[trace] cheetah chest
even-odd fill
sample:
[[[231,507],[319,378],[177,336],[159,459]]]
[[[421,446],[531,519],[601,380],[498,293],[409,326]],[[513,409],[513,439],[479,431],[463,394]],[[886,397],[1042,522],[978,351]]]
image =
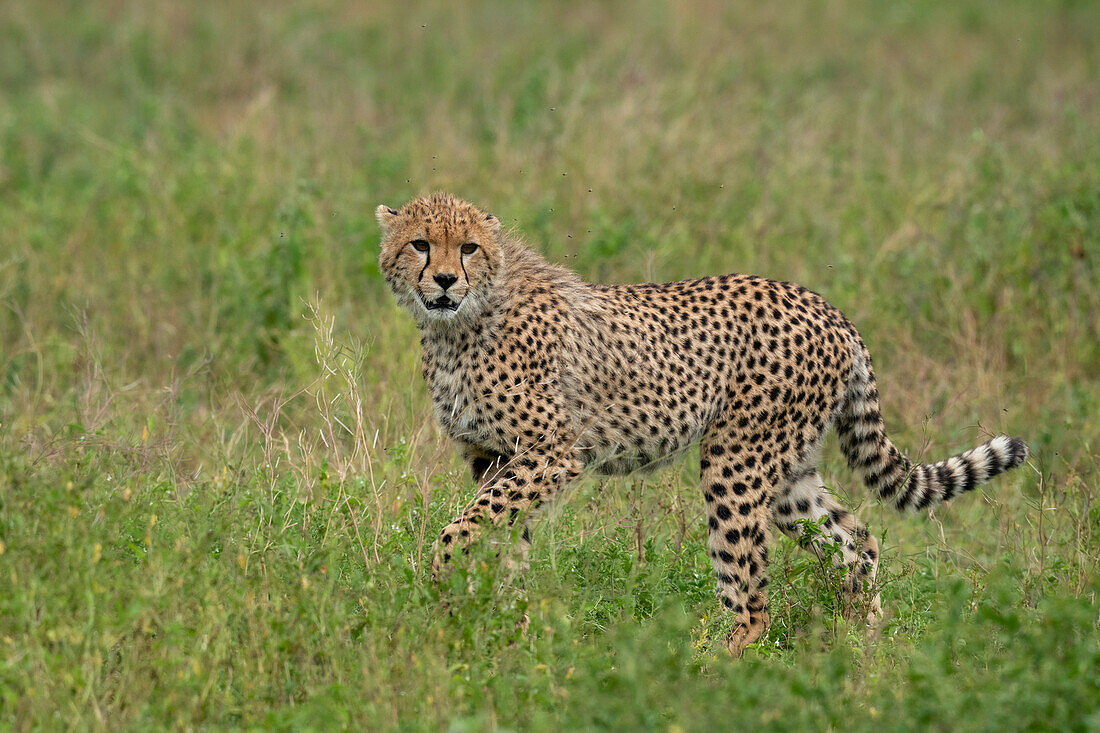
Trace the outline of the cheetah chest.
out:
[[[476,340],[469,338],[459,338],[425,341],[423,354],[424,374],[432,397],[434,414],[439,423],[452,438],[483,445],[487,445],[492,437],[486,427],[486,398],[483,375],[479,370]]]

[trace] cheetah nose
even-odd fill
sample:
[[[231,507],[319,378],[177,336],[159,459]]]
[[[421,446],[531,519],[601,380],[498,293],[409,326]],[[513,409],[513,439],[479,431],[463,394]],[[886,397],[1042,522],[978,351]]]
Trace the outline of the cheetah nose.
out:
[[[438,285],[445,290],[455,283],[457,280],[457,275],[450,273],[435,274],[433,278]]]

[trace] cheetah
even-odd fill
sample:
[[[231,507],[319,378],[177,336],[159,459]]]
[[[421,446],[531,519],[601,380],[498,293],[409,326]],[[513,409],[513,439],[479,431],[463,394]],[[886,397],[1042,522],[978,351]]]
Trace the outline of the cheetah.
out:
[[[559,493],[586,470],[617,475],[662,464],[699,441],[701,482],[709,532],[707,547],[717,578],[717,593],[732,619],[725,646],[736,656],[765,632],[769,624],[766,571],[770,526],[797,537],[804,519],[823,527],[807,549],[843,561],[848,608],[868,609],[869,623],[881,616],[881,599],[862,595],[872,592],[880,554],[877,539],[825,489],[817,467],[824,437],[833,428],[850,467],[877,498],[901,510],[923,510],[970,490],[1025,460],[1029,449],[1021,439],[1002,436],[937,463],[915,464],[886,435],[870,354],[855,327],[821,296],[799,285],[739,273],[663,284],[590,285],[568,270],[551,264],[503,229],[499,218],[448,194],[437,193],[376,211],[383,233],[378,265],[399,304],[411,313],[420,331],[423,370],[438,421],[468,462],[477,490],[474,500],[438,535],[432,567],[432,579],[490,525],[512,524]],[[521,543],[531,542],[523,524]]]

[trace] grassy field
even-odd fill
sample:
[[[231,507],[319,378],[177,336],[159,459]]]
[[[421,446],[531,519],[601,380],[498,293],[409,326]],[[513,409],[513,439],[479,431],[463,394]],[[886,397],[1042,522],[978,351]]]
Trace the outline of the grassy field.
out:
[[[1100,4],[1090,2],[480,3],[217,2],[13,0],[0,4],[0,729],[472,729],[1100,730]],[[658,474],[584,482],[537,524],[529,574],[516,579],[484,551],[475,571],[434,588],[425,566],[431,539],[472,491],[471,479],[431,419],[413,323],[393,302],[377,269],[374,206],[445,188],[498,214],[535,248],[595,281],[667,280],[736,271],[798,281],[826,296],[858,324],[874,355],[893,440],[917,457],[939,459],[1000,432],[1023,436],[1034,450],[1030,464],[929,516],[900,516],[867,500],[830,441],[823,475],[885,543],[882,590],[887,619],[876,632],[840,620],[837,577],[784,538],[776,541],[771,633],[738,661],[720,645],[727,625],[713,592],[695,455]]]

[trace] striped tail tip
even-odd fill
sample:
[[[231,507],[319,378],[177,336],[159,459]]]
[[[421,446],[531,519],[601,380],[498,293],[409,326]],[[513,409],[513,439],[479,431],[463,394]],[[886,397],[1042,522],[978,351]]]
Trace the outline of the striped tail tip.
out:
[[[896,507],[900,510],[922,510],[936,505],[975,488],[1002,473],[1022,464],[1030,452],[1024,440],[1007,436],[999,436],[984,444],[940,462],[914,466],[907,480],[894,501]]]
[[[991,444],[1000,441],[1001,449],[1006,457],[1004,467],[1000,470],[1003,472],[1019,466],[1026,460],[1030,453],[1028,446],[1022,439],[1014,437],[1004,436],[1000,436],[991,441]]]

